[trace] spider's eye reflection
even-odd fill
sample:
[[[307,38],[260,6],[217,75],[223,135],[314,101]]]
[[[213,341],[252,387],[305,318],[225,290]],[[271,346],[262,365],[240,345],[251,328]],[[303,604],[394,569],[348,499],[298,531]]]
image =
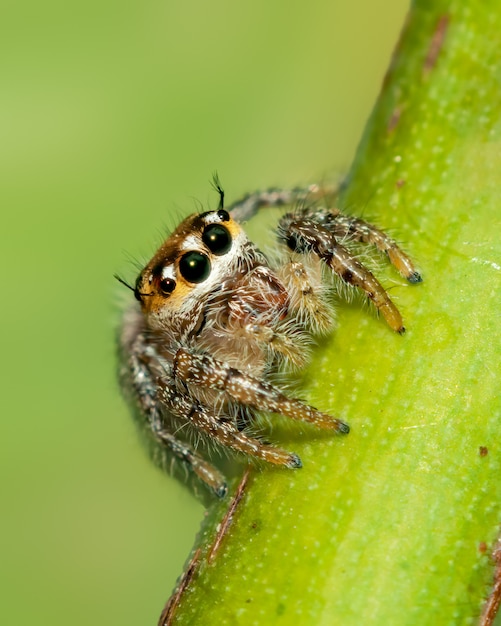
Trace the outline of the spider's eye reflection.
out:
[[[184,279],[192,283],[200,283],[206,280],[210,273],[211,267],[210,262],[207,256],[201,253],[195,251],[191,251],[182,256],[179,263],[179,270]]]
[[[212,253],[216,255],[222,255],[227,253],[231,249],[232,241],[230,233],[224,226],[217,224],[211,224],[205,228],[202,236],[202,240]]]

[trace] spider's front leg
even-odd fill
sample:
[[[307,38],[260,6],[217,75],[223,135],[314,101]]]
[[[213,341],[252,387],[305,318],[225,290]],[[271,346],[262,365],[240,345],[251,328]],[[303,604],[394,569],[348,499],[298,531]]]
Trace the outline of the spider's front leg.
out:
[[[279,236],[292,251],[299,253],[313,252],[321,259],[345,282],[363,290],[376,307],[382,314],[391,328],[400,334],[405,331],[402,318],[400,313],[389,297],[386,291],[372,273],[346,248],[337,241],[335,235],[326,227],[311,218],[299,216],[289,213],[280,220],[279,229]]]
[[[372,224],[360,218],[344,215],[337,210],[331,211],[324,208],[317,208],[313,207],[302,214],[326,227],[337,239],[342,241],[346,239],[368,244],[373,246],[386,255],[390,262],[407,281],[413,284],[422,282],[422,278],[411,259],[400,247],[394,239]]]
[[[182,415],[196,428],[223,445],[273,464],[293,468],[301,467],[301,461],[297,455],[272,446],[239,431],[235,422],[231,417],[215,410],[194,399],[189,393],[184,393],[179,389],[187,385],[224,392],[232,403],[246,407],[283,414],[292,418],[309,422],[317,426],[334,430],[344,434],[350,431],[346,424],[295,399],[289,398],[272,385],[242,372],[206,355],[194,354],[181,347],[177,352],[174,361],[173,375],[176,385],[169,385],[164,388],[163,400],[176,415]]]
[[[164,400],[175,414],[189,420],[190,426],[209,437],[220,445],[229,447],[236,451],[261,459],[271,464],[284,466],[290,468],[298,468],[302,467],[301,461],[297,455],[267,444],[240,431],[229,416],[222,415],[212,407],[206,406],[183,393],[173,386],[164,388]]]
[[[268,412],[278,413],[294,419],[311,423],[316,426],[337,431],[341,433],[349,433],[349,428],[347,424],[296,399],[288,397],[272,384],[265,382],[217,360],[207,355],[194,354],[181,347],[177,352],[174,359],[174,377],[186,383],[225,392],[232,400],[241,405]]]

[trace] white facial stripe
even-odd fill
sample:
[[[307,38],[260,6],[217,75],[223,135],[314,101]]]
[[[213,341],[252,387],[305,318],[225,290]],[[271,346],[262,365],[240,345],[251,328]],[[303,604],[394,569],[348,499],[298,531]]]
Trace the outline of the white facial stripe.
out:
[[[203,217],[203,221],[207,224],[220,223],[224,224],[224,223],[219,216],[217,211],[214,211],[209,213]]]
[[[187,235],[181,244],[180,249],[184,251],[191,251],[193,250],[200,251],[202,245],[200,237],[196,235]]]
[[[171,263],[170,265],[167,265],[162,268],[161,276],[162,280],[165,279],[171,279],[175,280],[174,267]]]

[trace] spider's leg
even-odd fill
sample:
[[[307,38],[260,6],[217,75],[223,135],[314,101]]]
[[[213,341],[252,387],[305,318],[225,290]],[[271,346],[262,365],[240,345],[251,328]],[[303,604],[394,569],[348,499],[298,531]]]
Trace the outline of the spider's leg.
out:
[[[157,378],[160,372],[165,373],[165,369],[159,357],[144,343],[144,337],[140,334],[129,348],[129,353],[122,352],[123,362],[121,374],[121,378],[125,394],[131,395],[137,411],[137,415],[140,427],[153,435],[154,440],[165,450],[169,451],[174,457],[178,459],[191,471],[211,490],[219,497],[224,497],[227,492],[227,485],[223,476],[216,467],[208,462],[183,441],[179,439],[169,430],[165,404],[158,394]],[[181,418],[186,416],[176,415]]]
[[[234,219],[239,222],[249,221],[261,208],[268,207],[278,207],[287,205],[300,204],[307,202],[314,202],[319,199],[327,196],[334,197],[337,192],[337,188],[328,188],[313,183],[310,187],[287,189],[271,188],[267,190],[255,192],[247,195],[232,204],[228,209]]]
[[[403,277],[411,283],[418,283],[422,281],[422,277],[410,258],[399,246],[395,240],[372,224],[358,218],[344,215],[337,211],[329,212],[324,209],[314,209],[304,214],[308,218],[321,223],[339,240],[348,239],[372,245],[387,255],[391,263]]]
[[[175,378],[186,383],[225,392],[236,403],[259,410],[281,414],[291,418],[311,423],[319,427],[333,430],[343,433],[349,432],[349,428],[345,423],[298,400],[285,395],[276,387],[267,382],[262,381],[211,357],[207,355],[194,354],[181,347],[177,352],[174,361],[174,368]]]
[[[297,455],[265,443],[256,438],[250,437],[238,430],[232,420],[221,419],[221,415],[215,412],[213,408],[205,406],[174,388],[163,390],[168,396],[168,402],[174,412],[179,415],[184,415],[196,429],[209,437],[222,446],[230,447],[235,451],[249,455],[275,465],[279,465],[289,468],[298,468],[302,467],[301,461]]]
[[[364,291],[368,297],[382,314],[391,328],[395,331],[401,333],[405,331],[400,313],[389,297],[386,291],[370,271],[342,245],[338,243],[333,233],[326,227],[310,219],[292,214],[287,214],[281,219],[279,229],[279,236],[293,252],[305,253],[312,252],[316,254],[344,281]]]
[[[204,459],[188,445],[178,439],[171,433],[159,424],[153,429],[154,434],[158,441],[167,447],[175,456],[186,464],[187,468],[193,472],[201,481],[219,497],[224,497],[227,492],[227,485],[225,479],[216,467]]]

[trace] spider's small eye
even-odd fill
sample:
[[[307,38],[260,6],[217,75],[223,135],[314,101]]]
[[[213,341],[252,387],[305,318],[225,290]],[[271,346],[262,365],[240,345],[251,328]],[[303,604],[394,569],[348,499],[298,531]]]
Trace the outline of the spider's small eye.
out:
[[[182,256],[179,263],[179,269],[181,274],[188,282],[195,283],[200,283],[206,280],[210,273],[211,267],[209,258],[205,255],[195,251],[191,251]]]
[[[165,277],[166,278],[161,278],[159,282],[159,288],[162,295],[166,296],[170,295],[175,288],[176,284],[175,280],[171,278]]]
[[[217,213],[219,218],[222,220],[220,221],[229,221],[230,219],[229,213],[225,210],[224,209],[220,209]]]
[[[205,229],[202,236],[202,240],[212,253],[216,255],[224,255],[231,249],[232,241],[230,233],[224,226],[217,224],[210,224]]]

